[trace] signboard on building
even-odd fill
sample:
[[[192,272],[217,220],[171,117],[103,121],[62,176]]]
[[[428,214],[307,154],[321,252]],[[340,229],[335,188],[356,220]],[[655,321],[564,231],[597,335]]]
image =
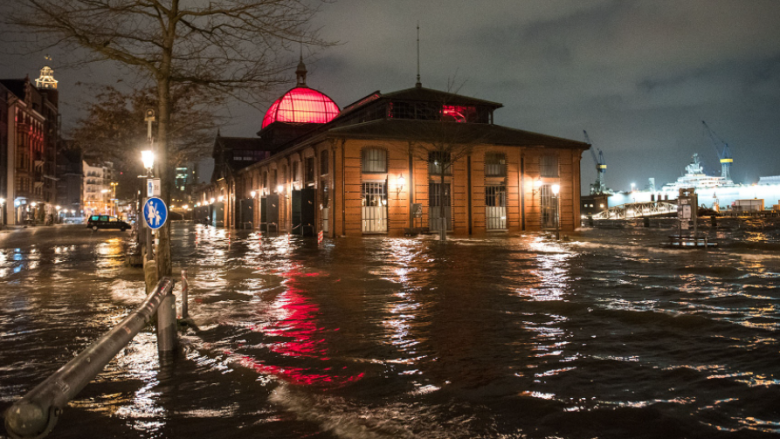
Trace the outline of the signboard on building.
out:
[[[147,197],[159,197],[161,194],[160,178],[148,178],[147,181]]]

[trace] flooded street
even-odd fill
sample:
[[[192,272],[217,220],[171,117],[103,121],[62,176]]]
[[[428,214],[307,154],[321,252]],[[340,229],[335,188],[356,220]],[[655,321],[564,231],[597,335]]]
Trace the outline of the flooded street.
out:
[[[656,438],[765,438],[780,436],[780,227],[750,223],[726,224],[710,234],[722,245],[715,251],[664,250],[657,245],[673,232],[661,228],[587,229],[560,244],[537,234],[475,238],[455,237],[443,244],[430,238],[356,238],[328,240],[318,247],[316,240],[271,236],[175,222],[173,232],[175,271],[188,268],[190,283],[190,315],[199,327],[182,336],[182,352],[172,366],[157,364],[155,335],[151,327],[139,334],[65,410],[51,437],[64,438],[303,438]],[[0,231],[0,411],[6,408],[122,319],[144,298],[142,272],[122,265],[128,233],[102,231],[95,234],[79,226]]]

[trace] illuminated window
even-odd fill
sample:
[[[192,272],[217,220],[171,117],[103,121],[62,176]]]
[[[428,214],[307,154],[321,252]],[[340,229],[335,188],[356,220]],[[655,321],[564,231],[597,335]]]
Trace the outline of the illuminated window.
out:
[[[471,106],[447,105],[442,105],[442,120],[450,120],[461,123],[470,122],[475,122],[477,118],[477,112],[475,107]]]
[[[385,150],[377,148],[365,148],[362,152],[362,172],[367,173],[382,173],[387,172],[387,154]]]

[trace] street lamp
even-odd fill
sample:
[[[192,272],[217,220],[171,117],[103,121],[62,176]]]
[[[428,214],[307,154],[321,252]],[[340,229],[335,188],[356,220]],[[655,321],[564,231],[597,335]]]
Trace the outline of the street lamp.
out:
[[[154,163],[155,158],[154,153],[150,150],[143,150],[142,153],[142,160],[144,168],[147,169],[149,176],[151,176],[152,170]]]
[[[559,240],[560,238],[559,228],[560,218],[560,200],[558,195],[560,191],[560,185],[555,183],[552,187],[552,191],[556,200],[555,222],[556,232],[556,239]]]

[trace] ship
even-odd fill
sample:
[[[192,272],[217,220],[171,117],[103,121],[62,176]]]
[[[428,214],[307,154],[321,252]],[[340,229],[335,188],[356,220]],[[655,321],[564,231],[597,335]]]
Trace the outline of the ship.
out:
[[[734,183],[728,176],[724,176],[723,174],[729,175],[723,171],[721,176],[710,176],[705,174],[699,158],[698,153],[693,153],[692,162],[685,167],[685,174],[678,178],[677,181],[665,184],[661,189],[662,192],[672,192],[676,193],[683,188],[694,188],[698,191],[707,189],[730,188],[740,187],[743,185]]]

